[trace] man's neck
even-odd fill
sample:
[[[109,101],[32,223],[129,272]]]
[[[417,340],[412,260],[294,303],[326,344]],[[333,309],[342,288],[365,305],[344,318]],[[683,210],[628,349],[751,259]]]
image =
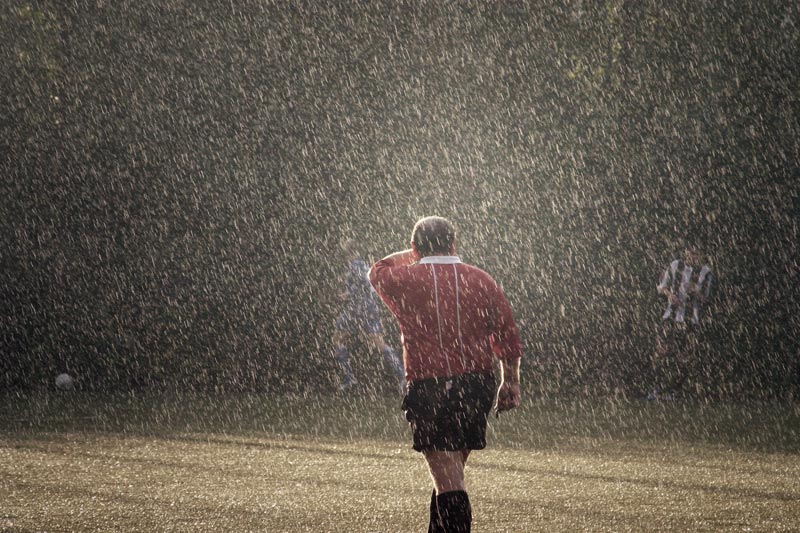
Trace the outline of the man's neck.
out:
[[[455,255],[429,255],[421,258],[419,262],[421,264],[451,264],[462,263],[459,257]]]

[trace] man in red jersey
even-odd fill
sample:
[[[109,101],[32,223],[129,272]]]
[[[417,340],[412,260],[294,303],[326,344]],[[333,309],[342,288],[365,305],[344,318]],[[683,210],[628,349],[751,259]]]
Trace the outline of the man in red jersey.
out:
[[[519,364],[522,353],[518,334],[509,305],[500,287],[487,273],[476,267],[462,263],[455,253],[455,231],[449,221],[440,217],[426,217],[417,222],[412,232],[411,249],[392,254],[374,264],[369,273],[370,282],[398,321],[402,335],[403,354],[408,390],[403,402],[403,409],[413,431],[413,448],[424,454],[435,487],[431,496],[429,532],[470,531],[472,514],[464,479],[464,467],[471,450],[485,449],[487,420],[495,394],[493,357],[500,358],[501,380],[495,399],[495,413],[512,409],[520,404]]]

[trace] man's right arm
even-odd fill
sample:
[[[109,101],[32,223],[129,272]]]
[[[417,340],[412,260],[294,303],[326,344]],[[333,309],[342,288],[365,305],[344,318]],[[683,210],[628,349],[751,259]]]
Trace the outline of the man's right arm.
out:
[[[680,298],[671,291],[671,283],[670,267],[664,273],[657,288],[659,294],[664,295],[673,306],[676,306],[680,305]]]
[[[680,299],[677,295],[673,294],[669,288],[659,288],[659,293],[665,296],[671,304],[675,306],[680,305]]]
[[[380,287],[387,270],[394,267],[410,265],[419,260],[418,254],[412,249],[408,249],[388,255],[374,264],[370,269],[368,273],[369,281],[379,294],[381,293]]]
[[[391,274],[395,267],[410,265],[419,259],[418,255],[412,250],[405,250],[403,251],[394,253],[376,262],[370,269],[368,273],[369,282],[383,302],[394,312],[392,299],[392,295],[395,294],[402,283],[403,276]]]
[[[409,249],[391,254],[379,261],[376,265],[382,263],[389,267],[400,266],[407,266],[419,260],[418,254],[412,249]]]

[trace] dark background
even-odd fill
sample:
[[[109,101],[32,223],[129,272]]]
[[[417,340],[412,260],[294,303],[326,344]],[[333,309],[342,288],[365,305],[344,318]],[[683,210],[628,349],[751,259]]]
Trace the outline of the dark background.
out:
[[[209,390],[305,391],[336,386],[336,369],[330,354],[341,264],[338,241],[355,237],[370,260],[406,246],[414,220],[429,213],[447,216],[458,225],[461,257],[491,272],[507,291],[523,335],[525,388],[533,394],[639,394],[649,386],[650,356],[662,304],[654,290],[661,272],[689,240],[702,244],[719,278],[700,377],[704,396],[792,398],[799,392],[798,208],[800,11],[794,2],[452,2],[290,3],[182,1],[10,1],[1,6],[0,226],[2,262],[0,282],[0,387],[15,389],[50,387],[57,372],[70,371],[84,389],[103,390],[172,386]],[[398,346],[397,330],[386,315],[390,342]]]

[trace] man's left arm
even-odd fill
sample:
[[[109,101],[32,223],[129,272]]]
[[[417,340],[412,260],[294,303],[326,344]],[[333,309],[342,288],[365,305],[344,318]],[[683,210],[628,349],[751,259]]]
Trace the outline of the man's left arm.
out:
[[[704,298],[704,303],[710,298],[712,293],[714,289],[714,285],[716,281],[716,279],[712,271],[709,270],[706,277],[705,288],[703,292]]]
[[[503,412],[520,406],[520,397],[521,399],[519,370],[521,357],[517,357],[512,359],[501,359],[500,371],[501,373],[501,383],[498,389],[494,410],[496,416]]]
[[[501,383],[498,389],[494,411],[497,417],[501,412],[510,410],[519,406],[521,397],[519,372],[522,350],[518,332],[511,309],[500,287],[496,285],[495,301],[497,316],[493,334],[491,339],[493,351],[500,360]]]

